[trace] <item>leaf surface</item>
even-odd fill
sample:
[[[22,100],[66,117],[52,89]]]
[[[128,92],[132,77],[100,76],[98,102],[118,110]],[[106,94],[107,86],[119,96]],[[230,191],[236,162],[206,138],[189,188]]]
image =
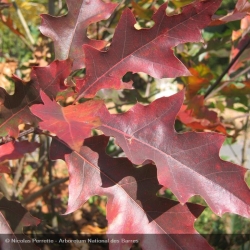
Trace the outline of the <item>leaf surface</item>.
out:
[[[247,45],[250,41],[250,36],[248,35],[244,35],[239,41],[236,47],[233,46],[232,48],[230,58],[231,56],[231,60],[246,46],[248,47],[246,49],[242,54],[236,61],[232,66],[229,71],[229,74],[232,74],[244,65],[243,61],[244,62],[248,61],[250,57],[249,55],[250,49],[249,51],[250,45]]]
[[[34,114],[43,120],[39,125],[41,129],[50,131],[50,132],[54,133],[61,139],[69,145],[73,150],[79,151],[84,139],[91,136],[91,130],[96,127],[100,125],[99,119],[96,114],[100,108],[104,105],[102,101],[91,100],[81,104],[77,105],[71,105],[67,107],[62,107],[53,100],[53,101],[47,96],[41,91],[41,95],[44,105],[40,104],[34,105],[30,108],[33,114]]]
[[[18,125],[22,123],[35,123],[39,120],[30,112],[29,108],[32,104],[41,102],[39,95],[38,88],[33,82],[25,83],[20,79],[16,77],[12,77],[15,83],[15,92],[12,96],[8,94],[4,88],[0,88],[0,136],[4,136],[8,135],[15,138],[19,135]]]
[[[28,226],[37,226],[40,222],[40,220],[34,217],[23,207],[22,207],[20,203],[14,201],[10,201],[1,195],[0,204],[0,232],[1,230],[0,238],[0,248],[6,250],[33,250],[40,249],[32,243],[30,238],[23,234],[23,227]],[[15,243],[16,240],[24,240],[28,243]],[[5,240],[9,240],[9,242]]]
[[[250,12],[250,2],[247,0],[238,0],[235,7],[237,11],[242,12]]]
[[[187,202],[190,197],[197,194],[202,196],[210,207],[216,214],[221,215],[226,212],[230,212],[249,217],[250,215],[250,192],[244,180],[245,169],[232,163],[221,160],[219,156],[219,151],[225,138],[223,135],[215,133],[205,133],[189,132],[178,135],[174,129],[174,122],[183,102],[184,92],[182,91],[175,95],[158,99],[149,105],[145,106],[137,104],[125,114],[110,115],[106,108],[101,110],[100,117],[102,125],[98,128],[106,135],[115,137],[117,143],[124,151],[129,159],[135,164],[141,164],[147,160],[155,162],[157,169],[158,179],[161,184],[171,189],[181,203]]]
[[[8,159],[17,159],[23,157],[25,153],[29,153],[34,151],[40,144],[35,142],[23,141],[19,142],[15,141],[16,142],[9,142],[0,146],[0,162],[5,160]]]
[[[116,29],[110,49],[106,52],[101,52],[88,45],[83,46],[86,57],[86,74],[85,78],[76,80],[76,83],[79,90],[79,94],[78,99],[82,97],[91,98],[102,88],[112,88],[116,89],[127,88],[131,88],[131,82],[125,83],[120,79],[129,71],[134,73],[139,72],[144,72],[156,78],[184,76],[191,75],[186,68],[174,55],[172,48],[180,44],[188,42],[199,42],[201,39],[201,29],[205,27],[210,23],[212,15],[219,6],[221,1],[212,1],[198,1],[184,8],[182,14],[167,17],[166,12],[167,3],[163,4],[153,16],[152,18],[155,24],[152,28],[138,30],[134,28],[136,21],[131,11],[128,9],[124,11]]]
[[[51,38],[54,42],[55,51],[55,55],[56,59],[61,60],[65,60],[69,58],[73,60],[73,70],[78,69],[84,67],[84,53],[81,47],[84,44],[88,44],[98,49],[102,49],[106,45],[106,41],[90,40],[87,36],[87,27],[91,24],[108,18],[116,8],[117,4],[111,3],[105,3],[100,0],[83,0],[73,1],[67,0],[68,11],[67,15],[59,17],[54,17],[45,14],[41,15],[42,19],[42,23],[40,27],[40,31],[45,35]]]
[[[250,11],[250,2],[247,0],[238,0],[235,6],[235,9],[224,16],[216,16],[216,14],[213,18],[213,20],[210,25],[212,26],[221,25],[230,22],[241,20],[246,16],[247,16]]]
[[[55,60],[57,61],[54,61],[49,65],[45,67],[35,67],[32,69],[31,76],[32,81],[41,89],[52,99],[52,98],[56,99],[57,94],[62,91],[68,88],[65,84],[65,81],[70,74],[71,73],[72,63],[70,60],[60,61]]]
[[[20,79],[15,76],[13,78],[15,85],[15,92],[12,96],[8,94],[4,88],[0,88],[0,136],[4,136],[8,135],[12,137],[17,137],[19,133],[18,129],[18,125],[22,123],[37,123],[38,119],[30,112],[29,107],[42,102],[39,93],[39,89],[42,89],[51,99],[56,97],[57,93],[66,89],[67,87],[64,83],[66,78],[68,77],[71,71],[71,67],[72,63],[69,59],[65,61],[56,61],[52,62],[49,66],[43,67],[33,67],[31,74],[31,80],[28,82],[24,82]]]
[[[211,249],[207,242],[194,230],[193,224],[195,219],[203,210],[203,206],[192,204],[188,204],[183,206],[177,202],[164,198],[157,197],[156,194],[161,187],[158,182],[156,173],[156,169],[154,165],[147,165],[142,168],[135,168],[127,158],[113,158],[105,154],[105,149],[109,138],[102,135],[89,138],[84,141],[84,145],[79,153],[72,151],[67,147],[56,140],[53,140],[51,148],[51,156],[53,159],[60,158],[65,159],[68,165],[69,173],[69,196],[67,213],[71,213],[77,209],[93,195],[105,195],[108,197],[107,208],[107,219],[109,224],[107,236],[112,235],[111,238],[120,239],[120,243],[110,245],[110,249],[129,249],[130,245],[124,248],[125,244],[121,244],[121,239],[128,234],[131,239],[140,239],[140,246],[144,249],[177,249]],[[190,234],[186,237],[179,234]]]
[[[188,105],[182,105],[182,106],[177,116],[177,117],[182,123],[191,128],[197,131],[201,131],[207,129],[213,131],[221,132],[222,133],[226,135],[227,133],[226,129],[222,123],[221,123],[217,113],[214,111],[209,109],[204,103],[204,96],[199,95],[195,95],[190,101],[189,99]]]
[[[212,73],[210,68],[204,64],[200,64],[194,67],[188,69],[192,74],[192,76],[184,77],[182,77],[183,82],[185,83],[186,89],[186,96],[187,100],[190,100],[191,99],[199,93],[197,92],[203,88],[207,88],[209,86],[210,82],[214,77],[214,76]]]

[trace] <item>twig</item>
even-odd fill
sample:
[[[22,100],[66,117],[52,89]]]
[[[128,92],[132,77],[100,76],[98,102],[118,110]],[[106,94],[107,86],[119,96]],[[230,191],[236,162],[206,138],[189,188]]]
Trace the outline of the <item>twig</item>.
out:
[[[20,135],[16,138],[19,139],[23,136],[27,135],[31,133],[42,134],[50,137],[54,137],[54,136],[49,134],[42,131],[41,129],[32,127],[32,128],[29,129],[22,132],[23,133],[18,134]],[[11,137],[8,135],[4,137],[0,137],[0,145],[13,141],[15,141],[15,138]]]
[[[231,121],[241,118],[248,118],[250,115],[250,113],[248,113],[246,114],[234,117],[231,119],[229,120]]]
[[[2,21],[3,24],[7,27],[8,27],[9,30],[19,38],[20,38],[25,45],[33,52],[35,51],[35,48],[31,45],[29,43],[25,38],[25,37],[22,36],[15,33],[15,31],[9,27],[6,23]]]
[[[24,131],[19,134],[18,138],[20,138],[31,133],[35,132],[36,130],[37,129],[33,127],[29,129]]]
[[[17,191],[16,191],[14,195],[15,195],[16,198],[22,191],[30,180],[34,174],[43,164],[43,160],[45,159],[46,155],[42,155],[44,156],[40,158],[40,162],[38,164],[37,168],[32,170],[25,178],[24,180]]]
[[[125,3],[125,0],[122,0],[116,8],[116,9],[112,14],[110,18],[110,21],[106,24],[106,28],[109,28],[113,22],[116,17],[118,13],[118,9]]]
[[[247,131],[248,133],[248,129],[249,117],[246,121],[245,127],[246,125],[245,130],[244,139],[242,151],[242,160],[241,165],[245,167],[245,163],[247,162],[247,153],[246,155],[247,151],[246,150],[247,146],[247,142],[248,136]]]
[[[51,211],[50,209],[52,216],[51,220],[51,224],[53,227],[54,231],[58,232],[58,224],[57,215],[55,209],[54,198],[55,188],[53,187],[51,187],[50,196],[49,196]],[[48,156],[48,160],[49,176],[49,184],[53,183],[53,179],[52,168],[54,166],[54,162],[51,161]],[[48,137],[47,139],[47,143],[49,143]]]
[[[69,177],[64,177],[66,178],[58,179],[54,181],[42,188],[38,191],[34,193],[33,193],[28,197],[22,201],[20,202],[23,204],[27,204],[31,202],[42,195],[44,193],[50,190],[54,187],[69,180]]]
[[[59,16],[63,10],[63,9],[67,7],[67,5],[65,2],[61,8],[59,8],[59,9],[55,15],[55,16]]]
[[[240,164],[240,160],[238,156],[234,150],[231,144],[229,144],[229,148],[235,157],[238,161]]]
[[[15,196],[16,190],[17,185],[19,180],[20,179],[24,164],[26,157],[26,155],[24,155],[23,159],[22,157],[18,165],[18,168],[13,181],[13,189],[12,196]]]
[[[242,150],[242,158],[241,165],[245,167],[245,165],[247,161],[247,152],[246,147],[247,149],[248,132],[249,117],[247,117],[244,130],[244,138]],[[250,112],[250,107],[249,110]]]
[[[50,203],[51,209],[52,219],[51,223],[54,229],[54,230],[58,231],[58,223],[55,210],[54,199],[54,187],[51,187],[50,197]],[[53,178],[52,167],[54,166],[54,162],[47,157],[48,163],[49,180],[49,184],[53,183]],[[47,144],[47,148],[49,148],[49,146],[50,142],[48,136],[46,139]]]
[[[12,0],[13,5],[16,10],[18,16],[25,31],[27,36],[29,39],[32,45],[36,43],[35,42],[32,36],[31,35],[30,31],[26,22],[22,14],[22,13],[17,4],[15,1],[16,0]]]
[[[204,99],[207,99],[213,97],[214,95],[220,91],[230,83],[233,81],[234,81],[242,75],[246,73],[250,70],[250,66],[248,66],[248,67],[239,73],[228,81],[226,81],[220,86],[211,93]]]
[[[13,196],[15,197],[19,197],[18,196],[22,191],[30,180],[35,172],[37,171],[37,169],[33,169],[26,177],[22,183],[21,184],[17,191],[15,192]]]
[[[230,69],[235,63],[239,58],[241,55],[250,44],[250,39],[245,45],[238,53],[230,63],[220,76],[213,85],[210,86],[206,92],[204,96],[206,99],[207,97],[220,83],[223,78],[228,72]]]
[[[11,198],[11,194],[10,196],[11,192],[11,189],[10,189],[8,184],[4,175],[2,175],[0,181],[0,190],[4,195],[6,198],[10,200]]]
[[[100,39],[99,38],[99,23],[97,21],[96,26],[96,40]]]
[[[55,12],[55,5],[54,0],[48,0],[48,13],[53,16]]]
[[[27,40],[23,37],[22,36],[18,36],[29,49],[33,52],[35,51],[35,48],[31,45],[29,44]]]

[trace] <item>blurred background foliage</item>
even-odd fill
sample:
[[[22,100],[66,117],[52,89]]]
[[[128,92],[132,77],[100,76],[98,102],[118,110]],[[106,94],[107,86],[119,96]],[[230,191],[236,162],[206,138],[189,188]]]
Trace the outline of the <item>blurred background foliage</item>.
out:
[[[118,113],[125,112],[138,101],[146,104],[159,97],[172,95],[185,87],[186,93],[185,102],[181,109],[176,121],[176,131],[183,132],[192,130],[199,131],[214,131],[225,134],[228,138],[221,152],[221,157],[243,166],[249,169],[249,146],[250,74],[250,39],[249,35],[250,25],[250,7],[245,9],[237,9],[238,0],[223,0],[220,8],[217,12],[211,25],[203,31],[203,43],[178,45],[174,50],[176,55],[190,70],[192,76],[173,79],[155,79],[143,73],[133,74],[129,72],[124,76],[124,81],[134,80],[134,90],[117,91],[113,90],[102,90],[97,95],[104,99],[111,113]],[[18,184],[20,189],[17,197],[35,215],[43,220],[37,229],[30,229],[26,232],[48,232],[79,233],[84,232],[90,234],[106,233],[107,225],[105,214],[106,197],[93,197],[82,209],[64,217],[59,216],[67,207],[67,168],[63,162],[52,163],[47,157],[45,168],[32,172],[37,161],[41,161],[42,151],[46,151],[48,142],[44,141],[38,153],[38,159],[30,156],[25,159],[11,161],[13,169],[12,175],[15,179],[15,172],[21,165],[22,173]],[[4,88],[10,93],[14,91],[11,77],[13,73],[26,81],[30,80],[31,66],[46,66],[54,59],[53,43],[39,32],[40,13],[48,13],[55,16],[67,15],[67,6],[65,0],[40,0],[34,1],[28,0],[1,0],[0,5],[0,86]],[[207,207],[195,224],[197,231],[205,236],[216,249],[250,249],[249,237],[250,233],[250,221],[237,215],[227,214],[220,218]],[[113,33],[123,10],[128,7],[132,10],[137,20],[136,28],[151,28],[154,24],[151,20],[152,15],[164,1],[160,0],[122,0],[112,16],[108,20],[89,25],[88,32],[89,39],[103,39],[112,42]],[[59,177],[64,178],[65,182],[53,188],[53,192],[46,192],[34,199],[27,199],[33,192]],[[167,10],[169,15],[181,12],[182,8],[194,0],[170,0]],[[123,156],[122,150],[111,139],[106,152],[114,157]],[[199,197],[194,197],[189,201],[206,205],[205,201]],[[84,70],[78,70],[71,75],[72,80],[76,76],[84,76]],[[168,190],[158,194],[175,199],[174,195]],[[14,184],[11,178],[6,177],[6,182],[10,185]],[[234,64],[231,63],[240,51],[241,55]],[[21,186],[22,180],[26,180],[26,186]],[[215,87],[210,93],[209,90],[215,83]],[[235,13],[241,16],[237,21]],[[17,12],[21,12],[24,22]],[[245,180],[249,184],[249,174]],[[66,98],[63,104],[67,105]],[[31,171],[30,178],[26,179]]]

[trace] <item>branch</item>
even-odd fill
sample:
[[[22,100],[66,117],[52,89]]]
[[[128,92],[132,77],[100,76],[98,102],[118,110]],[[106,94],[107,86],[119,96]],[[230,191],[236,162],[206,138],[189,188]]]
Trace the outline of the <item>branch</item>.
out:
[[[50,137],[55,137],[51,135],[43,132],[41,129],[32,127],[32,128],[29,129],[22,132],[21,132],[17,138],[18,139],[19,139],[24,136],[30,134],[30,133],[43,134]],[[7,136],[1,137],[0,138],[0,145],[10,142],[15,140],[15,138],[11,137],[8,135]]]
[[[244,134],[244,138],[242,152],[242,160],[241,164],[243,167],[247,167],[245,165],[247,162],[247,152],[246,147],[247,149],[248,132],[249,118],[248,116],[245,123]],[[248,111],[250,111],[250,106],[249,109]]]
[[[216,93],[220,91],[230,83],[233,81],[234,81],[242,75],[246,73],[250,70],[250,66],[248,66],[248,67],[239,73],[228,81],[226,81],[219,87],[207,96],[206,99],[213,97]]]
[[[231,118],[230,122],[231,121],[241,118],[248,118],[250,115],[250,113],[247,113],[247,114],[236,116],[232,118]]]
[[[242,48],[230,63],[228,66],[223,72],[213,85],[210,86],[206,92],[204,96],[206,99],[210,93],[218,86],[223,78],[228,72],[235,63],[250,44],[250,39]]]
[[[20,202],[23,204],[27,204],[31,202],[42,195],[44,193],[50,190],[55,186],[56,186],[69,180],[69,177],[64,177],[66,178],[58,179],[54,181],[42,188],[38,191],[34,193],[33,193],[28,197],[22,201]]]
[[[2,23],[3,24],[7,27],[8,27],[9,30],[19,38],[20,38],[23,43],[33,52],[35,51],[35,48],[31,45],[29,43],[25,38],[23,35],[21,35],[17,34],[15,30],[13,30],[15,29],[11,27],[6,24],[7,23],[2,20],[4,19],[1,19]]]
[[[31,179],[35,172],[37,172],[37,171],[43,164],[43,162],[46,157],[46,155],[45,155],[38,160],[41,162],[39,162],[37,167],[31,171],[30,171],[28,175],[27,174],[24,180],[21,184],[17,191],[15,191],[14,196],[14,197],[18,197],[19,193],[20,194],[27,184]]]
[[[25,31],[27,36],[29,39],[32,45],[36,43],[35,42],[32,36],[31,35],[30,31],[28,27],[27,23],[24,18],[21,11],[18,6],[16,2],[14,1],[16,0],[12,0],[13,5],[16,10],[18,16]]]

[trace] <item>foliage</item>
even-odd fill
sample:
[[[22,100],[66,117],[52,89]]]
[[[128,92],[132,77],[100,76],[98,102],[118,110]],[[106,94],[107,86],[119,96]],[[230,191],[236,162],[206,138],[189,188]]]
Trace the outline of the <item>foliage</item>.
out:
[[[67,230],[67,218],[58,217],[58,213],[75,214],[86,206],[88,200],[95,195],[106,196],[99,201],[99,216],[106,214],[107,222],[99,232],[106,232],[109,240],[119,240],[116,244],[110,243],[109,249],[130,249],[134,242],[143,249],[211,249],[210,245],[194,228],[195,221],[201,215],[198,221],[201,233],[217,231],[202,226],[208,217],[221,216],[231,213],[250,218],[250,191],[244,179],[247,175],[246,164],[249,108],[248,51],[250,43],[249,34],[249,1],[238,0],[235,5],[232,1],[210,0],[157,2],[149,1],[125,1],[119,4],[97,0],[67,0],[68,13],[57,18],[43,13],[40,31],[53,40],[55,59],[47,67],[48,51],[53,54],[45,39],[37,38],[37,45],[30,43],[19,26],[5,12],[10,6],[4,2],[1,12],[2,23],[25,43],[35,56],[35,66],[28,73],[22,72],[20,76],[6,77],[11,83],[12,94],[6,85],[0,88],[0,153],[2,180],[11,179],[11,193],[4,184],[0,187],[5,196],[13,201],[2,198],[1,219],[1,232],[17,238],[22,236],[22,227],[37,225],[39,220],[33,217],[19,204],[14,201],[19,199],[25,207],[49,190],[53,190],[48,197],[43,196],[44,204],[51,202],[51,215],[52,229],[61,220],[65,222],[63,230]],[[221,159],[218,153],[227,135],[234,143],[243,135],[243,144],[241,166]],[[158,97],[160,78],[172,78],[171,86],[178,86],[179,92],[168,97]],[[55,178],[59,160],[66,161],[68,173]],[[63,196],[58,184],[68,188],[68,197],[61,197],[62,206],[55,206],[56,194]],[[25,197],[26,186],[32,185],[32,181],[42,187]],[[10,218],[10,202],[14,211],[22,210],[25,216]],[[7,163],[18,158],[14,171]],[[235,112],[235,118],[226,118],[227,111]],[[88,206],[89,211],[95,202],[93,197]],[[121,242],[121,238],[129,236],[130,241]],[[7,243],[0,237],[2,249]],[[18,230],[13,229],[13,222],[19,225]],[[8,63],[6,54],[1,63]],[[206,205],[210,208],[201,216]],[[238,217],[232,216],[235,226]],[[235,123],[239,116],[242,123]],[[233,8],[223,11],[227,5]],[[41,211],[35,213],[40,219]],[[213,227],[216,223],[207,223]],[[18,246],[12,242],[13,248]],[[64,12],[65,6],[59,11]]]

